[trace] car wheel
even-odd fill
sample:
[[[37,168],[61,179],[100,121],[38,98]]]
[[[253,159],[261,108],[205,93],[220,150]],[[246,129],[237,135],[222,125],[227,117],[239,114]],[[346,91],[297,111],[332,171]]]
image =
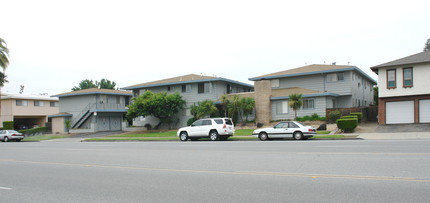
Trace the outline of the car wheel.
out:
[[[3,140],[4,142],[8,142],[9,140],[9,139],[6,135]]]
[[[260,132],[259,139],[262,141],[264,141],[268,140],[268,136],[267,133],[263,132],[261,134]]]
[[[303,140],[304,138],[303,134],[300,132],[295,132],[294,135],[294,139],[299,140]]]
[[[183,141],[187,141],[188,140],[188,136],[187,132],[181,132],[180,135],[180,140]]]
[[[219,133],[218,135],[217,131],[213,130],[209,133],[209,137],[211,141],[215,141],[219,140]]]

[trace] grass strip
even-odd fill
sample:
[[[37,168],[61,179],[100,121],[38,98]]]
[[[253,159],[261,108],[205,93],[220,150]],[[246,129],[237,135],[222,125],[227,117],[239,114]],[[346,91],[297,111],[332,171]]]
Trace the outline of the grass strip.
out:
[[[21,141],[28,142],[41,141],[45,140],[60,139],[68,137],[67,135],[39,135],[35,136],[26,137]]]

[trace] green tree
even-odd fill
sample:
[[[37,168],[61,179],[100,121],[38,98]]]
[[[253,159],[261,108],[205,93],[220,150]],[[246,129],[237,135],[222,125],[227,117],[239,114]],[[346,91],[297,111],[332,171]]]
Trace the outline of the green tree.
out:
[[[82,80],[79,84],[79,85],[72,88],[72,91],[76,91],[86,89],[94,88],[98,88],[97,81],[94,83],[93,80],[92,80],[84,79],[86,80]]]
[[[224,117],[227,117],[228,115],[228,106],[230,102],[230,101],[227,96],[226,94],[225,94],[221,96],[221,103],[222,109],[224,112]]]
[[[240,112],[241,110],[241,102],[240,98],[236,95],[235,95],[228,105],[228,109],[229,117],[231,117],[236,124],[237,120],[237,115],[239,115],[241,119],[242,120],[243,120],[242,115]]]
[[[296,120],[297,116],[297,110],[301,108],[303,104],[302,98],[302,94],[292,94],[290,95],[289,96],[289,100],[288,104],[290,108],[291,107],[294,110],[295,114],[295,119],[293,120]]]
[[[105,79],[101,79],[101,81],[99,82],[96,81],[95,84],[99,87],[97,88],[104,89],[115,89],[116,83],[113,81],[112,81]]]
[[[64,124],[66,128],[68,134],[70,134],[71,124],[71,119],[64,119]]]
[[[424,51],[430,51],[430,38],[429,38],[426,43],[424,49]]]
[[[214,101],[207,100],[203,100],[205,101],[199,102],[198,102],[196,106],[195,104],[191,107],[191,111],[193,115],[196,119],[200,119],[205,117],[208,116],[210,117],[217,116],[218,112],[218,110],[213,102]]]
[[[0,39],[0,66],[3,71],[4,72],[0,72],[0,87],[4,86],[4,83],[8,82],[6,79],[5,71],[9,64],[9,49],[8,49],[5,41],[1,38]]]
[[[242,98],[241,101],[241,105],[242,111],[245,117],[245,121],[244,119],[243,121],[245,124],[247,120],[248,122],[248,117],[253,111],[255,107],[255,100],[252,98],[246,97],[248,98]]]
[[[132,104],[128,106],[128,111],[126,115],[127,120],[131,120],[139,116],[152,116],[157,118],[160,120],[159,124],[155,128],[157,130],[162,123],[171,124],[174,120],[178,112],[185,107],[186,103],[182,98],[179,93],[171,94],[167,95],[166,92],[157,93],[153,93],[150,91],[144,91],[146,92],[137,97],[133,98]]]

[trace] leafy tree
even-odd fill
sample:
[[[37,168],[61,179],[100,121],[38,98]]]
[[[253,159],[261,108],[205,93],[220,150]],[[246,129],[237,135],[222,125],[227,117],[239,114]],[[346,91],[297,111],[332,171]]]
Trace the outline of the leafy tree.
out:
[[[86,89],[94,88],[98,88],[97,81],[94,83],[93,80],[92,80],[84,79],[86,80],[82,80],[79,84],[79,85],[72,88],[72,91],[76,91]]]
[[[173,122],[176,115],[179,111],[185,107],[186,102],[182,98],[179,93],[171,94],[167,95],[166,92],[157,93],[153,93],[150,91],[145,91],[145,93],[137,97],[133,98],[132,104],[128,106],[128,111],[126,115],[127,120],[131,120],[139,116],[152,116],[158,118],[160,122],[154,129],[158,129],[160,125],[164,123],[169,124]]]
[[[230,101],[227,96],[226,94],[225,94],[221,96],[221,103],[222,109],[224,112],[224,117],[227,117],[228,115],[228,106],[230,102]]]
[[[240,98],[236,95],[235,95],[228,105],[228,109],[229,117],[231,117],[236,124],[237,120],[237,115],[239,115],[241,119],[242,120],[243,120],[242,115],[240,112],[241,110],[241,102]]]
[[[5,41],[1,38],[0,39],[0,66],[3,70],[4,72],[7,67],[8,67],[9,63],[9,49],[8,49]]]
[[[197,103],[197,105],[192,105],[191,108],[192,115],[197,119],[203,118],[207,116],[211,117],[213,116],[217,116],[218,112],[218,110],[213,102],[214,101],[207,100],[200,102]]]
[[[293,109],[295,113],[295,121],[297,117],[297,110],[301,108],[303,104],[302,98],[302,94],[292,94],[290,95],[289,96],[289,100],[288,104],[292,109],[293,107]]]
[[[71,119],[65,119],[64,122],[64,124],[68,133],[69,134],[70,134],[71,124]]]
[[[243,121],[245,124],[247,120],[248,122],[248,117],[253,111],[255,107],[255,100],[253,98],[249,98],[250,97],[246,98],[242,98],[241,101],[241,105],[242,111],[245,117],[245,121],[244,119]]]
[[[115,89],[116,83],[113,81],[112,81],[105,79],[101,79],[101,81],[100,82],[87,79],[80,81],[79,85],[72,88],[72,91],[76,91],[80,90],[93,88],[108,89]]]
[[[113,81],[112,81],[105,79],[101,79],[101,81],[99,82],[96,81],[96,85],[101,89],[115,89],[116,83]]]

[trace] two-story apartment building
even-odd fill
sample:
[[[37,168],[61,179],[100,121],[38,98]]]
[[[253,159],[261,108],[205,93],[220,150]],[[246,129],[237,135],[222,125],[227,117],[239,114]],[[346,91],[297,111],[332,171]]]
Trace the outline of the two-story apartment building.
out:
[[[1,111],[0,126],[2,126],[4,121],[14,121],[14,128],[18,130],[19,129],[27,129],[29,128],[45,126],[45,123],[48,122],[48,115],[55,114],[59,112],[58,102],[58,98],[41,95],[12,94],[6,93],[1,93]]]
[[[186,126],[188,119],[192,117],[190,110],[191,105],[204,100],[210,100],[215,102],[224,94],[247,92],[250,92],[254,90],[253,86],[248,84],[224,78],[218,77],[200,75],[192,74],[180,76],[151,82],[149,82],[121,88],[125,90],[132,90],[134,96],[140,95],[149,90],[154,93],[165,92],[169,94],[179,92],[182,97],[186,102],[186,106],[184,110],[178,114],[178,121],[174,127],[179,127]],[[158,119],[149,117],[145,118],[137,118],[132,124],[136,126],[143,126],[146,124],[150,124],[153,126],[159,123]]]
[[[302,94],[303,102],[303,107],[297,112],[297,116],[302,116],[311,115],[315,113],[321,116],[326,116],[326,108],[349,108],[354,107],[367,106],[373,103],[373,87],[377,82],[360,69],[354,66],[344,65],[310,65],[251,78],[249,80],[254,81],[255,90],[256,112],[256,116],[257,122],[268,123],[272,120],[294,119],[294,112],[288,105],[289,94]]]
[[[122,130],[122,122],[127,111],[126,107],[129,103],[132,96],[132,92],[117,90],[92,88],[82,90],[69,92],[56,95],[54,96],[59,98],[59,114],[50,116],[53,120],[53,128],[61,130],[55,130],[62,133],[64,128],[64,123],[54,121],[56,119],[64,120],[65,119],[71,119],[71,127],[80,129],[81,132],[112,131],[117,131]],[[54,122],[58,126],[54,126]]]
[[[379,124],[421,123],[430,123],[430,51],[426,51],[372,67],[371,68],[374,72],[378,74],[379,86]]]

